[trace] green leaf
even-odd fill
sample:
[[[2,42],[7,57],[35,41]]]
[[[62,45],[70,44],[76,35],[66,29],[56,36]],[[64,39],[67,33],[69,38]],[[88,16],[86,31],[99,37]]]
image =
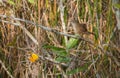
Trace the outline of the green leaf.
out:
[[[70,39],[67,45],[66,44],[67,49],[70,49],[74,47],[78,44],[79,39],[71,38]]]
[[[55,60],[59,62],[70,62],[70,58],[66,57],[57,57]]]
[[[79,68],[78,68],[71,70],[66,73],[69,75],[71,74],[72,75],[81,71],[79,71]]]
[[[55,53],[59,56],[61,56],[65,57],[69,54],[65,51],[52,51]]]
[[[63,56],[66,57],[68,54],[64,48],[61,48],[49,45],[44,45],[43,47],[47,49],[50,49],[59,56]]]
[[[30,2],[32,4],[36,3],[33,1],[35,0],[28,0],[28,2]]]

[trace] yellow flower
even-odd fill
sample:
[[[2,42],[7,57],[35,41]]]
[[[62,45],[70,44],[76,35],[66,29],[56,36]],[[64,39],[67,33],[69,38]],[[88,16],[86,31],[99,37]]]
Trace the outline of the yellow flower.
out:
[[[30,58],[28,59],[32,62],[34,62],[38,60],[39,58],[39,56],[37,54],[33,53],[32,53]]]

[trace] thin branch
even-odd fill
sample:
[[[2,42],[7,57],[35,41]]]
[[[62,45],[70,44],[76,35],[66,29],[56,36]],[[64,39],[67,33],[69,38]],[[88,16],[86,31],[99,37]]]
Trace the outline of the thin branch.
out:
[[[0,59],[0,64],[1,64],[3,69],[5,70],[9,77],[10,75],[10,78],[14,78],[7,69],[2,61]]]
[[[9,17],[5,15],[1,15],[0,13],[0,17],[7,18],[9,18],[13,20],[20,21],[27,23],[32,24],[41,28],[44,30],[56,33],[57,34],[58,34],[69,37],[78,39],[83,40],[91,44],[95,44],[93,42],[87,39],[83,38],[79,36],[80,37],[73,35],[71,35],[66,33],[60,32],[52,28],[49,28],[49,27],[38,24],[31,21],[18,18],[17,18],[10,16]],[[0,20],[2,22],[11,24],[16,26],[20,26],[20,24],[18,23],[12,23],[8,21],[2,20]]]
[[[25,27],[20,25],[19,27],[26,33],[33,42],[37,45],[39,44],[37,40],[35,38]]]
[[[93,41],[83,38],[79,36],[71,35],[66,33],[60,32],[52,28],[49,28],[49,27],[38,24],[31,21],[18,18],[17,18],[10,16],[9,17],[5,15],[1,15],[0,13],[0,17],[5,18],[9,18],[13,20],[20,21],[27,23],[32,24],[41,28],[44,30],[56,33],[57,34],[69,37],[78,39],[83,40],[89,43],[89,44],[93,44],[91,45],[95,46]],[[12,23],[8,21],[6,21],[1,19],[0,21],[2,22],[11,24],[16,26],[20,26],[20,24],[16,23]],[[96,46],[104,53],[104,50],[102,46],[100,45]]]

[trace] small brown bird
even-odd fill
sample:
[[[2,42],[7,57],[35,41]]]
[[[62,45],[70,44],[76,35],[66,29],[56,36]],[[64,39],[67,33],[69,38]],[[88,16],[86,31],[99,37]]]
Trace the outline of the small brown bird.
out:
[[[94,35],[94,33],[88,31],[87,29],[87,25],[84,23],[80,23],[76,20],[71,20],[70,23],[72,24],[75,34],[83,35],[84,34],[89,34],[87,35],[91,34]]]

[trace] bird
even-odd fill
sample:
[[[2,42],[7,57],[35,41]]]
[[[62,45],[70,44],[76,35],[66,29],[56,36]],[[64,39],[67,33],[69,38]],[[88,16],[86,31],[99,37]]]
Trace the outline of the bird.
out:
[[[89,32],[87,29],[87,24],[83,23],[79,23],[79,21],[75,20],[71,20],[70,23],[72,24],[74,32],[76,33],[74,34],[82,35],[86,34],[91,35],[89,34],[96,35],[92,32]]]

